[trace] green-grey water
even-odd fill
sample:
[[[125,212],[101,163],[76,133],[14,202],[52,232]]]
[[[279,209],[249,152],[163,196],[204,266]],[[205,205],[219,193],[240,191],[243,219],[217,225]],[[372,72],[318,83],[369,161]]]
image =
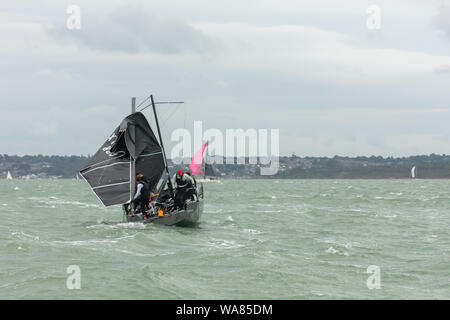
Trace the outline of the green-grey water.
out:
[[[450,180],[225,180],[220,183],[205,183],[206,202],[200,225],[193,228],[121,223],[122,216],[121,207],[102,208],[84,181],[60,180],[0,181],[0,298],[5,299],[423,299],[450,299]],[[78,265],[81,272],[81,289],[67,289],[67,267]],[[366,282],[371,274],[366,272],[369,266],[378,266],[380,271],[380,289],[369,289]]]

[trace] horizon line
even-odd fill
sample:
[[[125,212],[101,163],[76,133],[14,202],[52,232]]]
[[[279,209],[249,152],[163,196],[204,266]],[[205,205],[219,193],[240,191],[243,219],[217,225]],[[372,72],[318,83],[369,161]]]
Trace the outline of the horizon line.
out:
[[[377,155],[359,155],[355,156],[345,155],[339,155],[327,156],[323,155],[319,156],[317,155],[313,156],[309,155],[298,155],[294,154],[288,155],[278,155],[279,158],[285,157],[289,158],[293,157],[302,158],[355,158],[363,158],[361,157],[371,158],[373,157],[378,158],[380,157],[384,159],[394,158],[408,158],[412,157],[433,156],[442,156],[440,157],[450,156],[450,154],[441,154],[437,153],[423,154],[408,155],[400,156],[395,156],[391,155],[387,156]],[[73,154],[69,155],[53,154],[22,154],[24,155],[16,154],[12,154],[0,153],[0,158],[5,156],[10,157],[36,157],[40,156],[45,157],[91,157],[95,154],[78,154],[80,155]],[[226,156],[220,155],[209,156],[213,158],[216,157],[220,157],[227,158]],[[191,159],[188,157],[177,157],[173,159]],[[235,156],[231,158],[242,158],[246,159],[250,156],[238,157]],[[172,160],[172,158],[167,158],[168,160]],[[255,157],[258,158],[263,158],[261,157]]]

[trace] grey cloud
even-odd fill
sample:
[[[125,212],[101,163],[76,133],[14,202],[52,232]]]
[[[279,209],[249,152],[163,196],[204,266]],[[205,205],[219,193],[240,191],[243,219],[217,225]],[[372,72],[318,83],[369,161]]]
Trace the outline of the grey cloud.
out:
[[[179,107],[166,105],[160,109],[161,128],[167,151],[171,149],[170,135],[173,129],[186,126],[192,134],[193,120],[202,120],[205,128],[219,128],[223,133],[226,128],[280,128],[280,149],[282,154],[315,155],[340,155],[380,154],[447,153],[450,148],[449,107],[450,94],[446,80],[450,75],[449,8],[441,8],[430,29],[430,17],[438,12],[435,3],[416,5],[408,1],[408,19],[404,18],[406,0],[381,4],[389,19],[383,20],[383,35],[366,40],[365,7],[355,0],[336,6],[332,0],[308,3],[288,0],[277,2],[266,1],[259,8],[239,0],[210,5],[210,1],[141,1],[142,7],[116,6],[124,1],[75,1],[82,9],[82,30],[66,29],[66,1],[46,0],[7,5],[0,15],[0,88],[0,119],[7,119],[0,134],[0,149],[4,153],[86,154],[95,152],[104,139],[130,110],[130,97],[137,95],[139,102],[153,92],[158,100],[182,100],[187,103]],[[151,109],[146,109],[148,119],[152,122]],[[435,37],[438,26],[443,31],[441,36]],[[433,109],[442,109],[446,112],[427,112]]]
[[[437,14],[434,19],[434,23],[450,40],[450,6],[448,6],[442,5],[439,9]]]
[[[444,65],[446,66],[442,66],[434,70],[436,72],[434,73],[441,74],[450,74],[450,65]]]
[[[191,25],[179,19],[162,19],[152,12],[143,7],[133,6],[124,6],[110,12],[105,16],[100,18],[88,13],[82,12],[81,20],[82,24],[80,30],[70,30],[63,26],[60,28],[52,28],[49,32],[55,39],[73,41],[94,50],[115,51],[119,51],[131,53],[146,52],[155,52],[165,54],[175,54],[185,52],[194,52],[201,53],[207,51],[213,47],[213,43],[208,37]]]

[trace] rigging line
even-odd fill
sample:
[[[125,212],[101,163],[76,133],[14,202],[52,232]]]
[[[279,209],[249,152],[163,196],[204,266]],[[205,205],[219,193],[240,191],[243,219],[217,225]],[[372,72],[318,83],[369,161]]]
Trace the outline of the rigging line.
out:
[[[144,107],[140,110],[137,111],[141,112],[147,108],[153,105],[150,104]]]
[[[136,108],[136,110],[149,99],[150,99],[150,96],[149,96],[139,104]]]
[[[155,104],[184,104],[184,102],[182,101],[163,101],[159,102],[155,102]]]
[[[168,128],[163,121],[162,123],[160,123],[162,134],[163,135],[167,137],[170,137],[171,135]]]
[[[184,104],[184,102],[178,101],[174,101],[172,102],[155,102],[155,106],[157,104]],[[140,112],[153,105],[151,104],[148,105],[144,107],[140,110],[139,110]]]
[[[181,105],[179,105],[165,118],[164,119],[160,124],[163,130],[168,135],[166,136],[170,136],[168,127],[164,124],[168,122],[168,120],[174,116],[180,108]],[[185,120],[187,119],[184,119],[184,128],[185,126]],[[185,110],[187,109],[185,108],[184,108]]]
[[[165,109],[161,109],[163,110],[159,112],[160,116],[161,122],[164,123],[167,121],[167,117],[171,112],[172,111],[168,108],[163,108]]]
[[[169,116],[162,121],[165,122],[166,122],[179,110],[180,106],[177,106],[177,108],[175,108]]]

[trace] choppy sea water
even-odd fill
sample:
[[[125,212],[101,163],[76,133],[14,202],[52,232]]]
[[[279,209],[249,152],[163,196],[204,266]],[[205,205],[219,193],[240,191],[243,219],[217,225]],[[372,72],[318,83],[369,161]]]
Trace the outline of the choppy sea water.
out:
[[[205,183],[205,210],[198,228],[188,228],[122,223],[121,207],[102,208],[84,181],[60,180],[0,181],[0,299],[423,299],[450,299],[450,180],[413,180],[224,180],[220,183]],[[72,265],[80,266],[81,289],[67,289],[67,268]],[[380,289],[368,289],[368,266],[379,267]]]

